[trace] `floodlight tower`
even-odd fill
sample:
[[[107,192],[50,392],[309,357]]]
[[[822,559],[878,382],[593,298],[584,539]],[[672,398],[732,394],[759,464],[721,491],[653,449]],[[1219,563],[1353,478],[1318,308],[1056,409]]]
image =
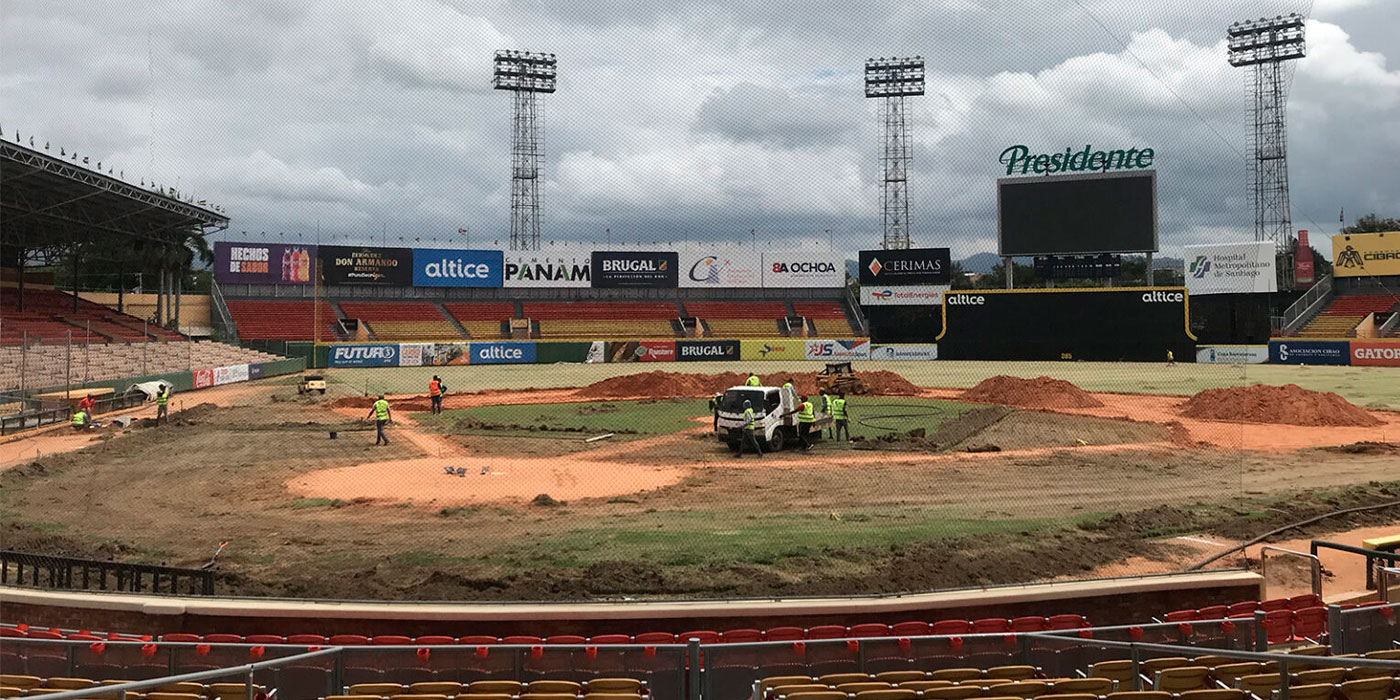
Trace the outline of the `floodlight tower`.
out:
[[[1304,17],[1293,12],[1286,16],[1236,22],[1228,28],[1229,63],[1235,67],[1250,67],[1249,87],[1254,121],[1250,145],[1253,164],[1252,193],[1254,208],[1256,241],[1272,241],[1282,251],[1292,236],[1286,148],[1286,102],[1290,76],[1283,66],[1284,62],[1305,57]]]
[[[540,120],[541,104],[540,95],[556,92],[556,57],[552,54],[502,50],[495,53],[492,88],[512,92],[513,124],[511,148],[512,170],[510,250],[538,250],[540,242],[540,221],[542,202],[539,180],[544,156],[544,138]]]
[[[910,245],[910,227],[907,182],[908,166],[911,160],[905,97],[924,95],[924,60],[917,56],[910,58],[890,58],[868,59],[865,64],[864,82],[866,98],[882,98],[881,117],[883,132],[882,168],[883,172],[882,193],[883,228],[882,249],[908,249]]]

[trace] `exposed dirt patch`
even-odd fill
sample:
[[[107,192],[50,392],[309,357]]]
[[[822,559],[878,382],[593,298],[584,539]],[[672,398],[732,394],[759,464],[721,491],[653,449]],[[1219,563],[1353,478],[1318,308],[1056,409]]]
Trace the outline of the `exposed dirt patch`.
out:
[[[1347,454],[1381,455],[1400,454],[1400,444],[1395,443],[1363,441],[1346,445],[1320,448],[1325,451]]]
[[[1307,390],[1292,384],[1281,386],[1260,385],[1206,390],[1195,395],[1182,404],[1181,415],[1191,418],[1258,423],[1270,423],[1307,426],[1352,426],[1369,427],[1382,425],[1384,422],[1335,393]]]
[[[1040,447],[1074,447],[1162,442],[1171,440],[1171,429],[1167,426],[1147,422],[1030,411],[1019,411],[989,425],[985,429],[961,441],[954,449],[985,445],[994,445],[1004,450],[1016,450]]]
[[[683,397],[706,397],[730,387],[743,384],[747,376],[738,373],[700,374],[653,371],[610,378],[586,386],[578,390],[577,395],[583,398],[622,398],[644,396],[660,398]],[[869,389],[871,394],[885,396],[911,396],[919,393],[919,388],[899,375],[886,370],[862,372],[857,376]],[[817,373],[803,373],[785,374],[758,375],[765,386],[780,386],[791,378],[798,394],[809,395],[817,392]]]
[[[1031,379],[1001,375],[987,379],[961,394],[960,398],[968,401],[1034,409],[1085,408],[1099,407],[1104,405],[1091,395],[1069,382],[1044,376]]]
[[[853,443],[854,449],[871,450],[930,452],[946,450],[968,439],[1014,412],[1011,408],[992,406],[967,411],[939,426],[932,435],[927,435],[923,429],[901,432],[893,432],[870,439],[856,439]]]

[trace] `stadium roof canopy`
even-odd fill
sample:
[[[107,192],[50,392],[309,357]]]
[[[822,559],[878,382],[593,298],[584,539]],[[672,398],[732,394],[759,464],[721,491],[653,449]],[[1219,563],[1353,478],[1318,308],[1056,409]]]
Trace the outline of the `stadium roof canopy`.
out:
[[[0,141],[0,244],[13,250],[47,251],[53,255],[72,245],[106,241],[115,243],[129,237],[156,243],[171,242],[228,228],[229,217],[208,206],[187,201],[149,187],[141,187],[58,156],[15,143]]]

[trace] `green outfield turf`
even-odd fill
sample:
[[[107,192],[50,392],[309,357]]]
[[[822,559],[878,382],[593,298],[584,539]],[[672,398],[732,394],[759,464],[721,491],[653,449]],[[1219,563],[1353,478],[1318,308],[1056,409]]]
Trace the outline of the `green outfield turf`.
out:
[[[1149,363],[939,361],[871,361],[853,363],[856,371],[885,369],[896,372],[917,385],[927,387],[967,388],[995,374],[1029,377],[1044,375],[1067,380],[1089,391],[1161,394],[1188,396],[1204,389],[1255,384],[1295,384],[1310,390],[1336,392],[1359,405],[1400,411],[1400,371],[1391,368],[1263,365],[1236,366],[1184,363],[1173,366]],[[754,371],[763,374],[778,372],[811,372],[821,369],[821,363],[804,361],[774,361],[766,362],[727,362],[459,366],[427,368],[343,369],[324,370],[329,379],[359,393],[426,393],[427,381],[437,373],[453,391],[577,387],[615,376],[653,371],[705,373]]]

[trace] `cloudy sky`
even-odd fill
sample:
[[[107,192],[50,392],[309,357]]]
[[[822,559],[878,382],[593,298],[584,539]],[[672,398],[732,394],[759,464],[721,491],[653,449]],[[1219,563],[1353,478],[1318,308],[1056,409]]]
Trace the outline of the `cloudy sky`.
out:
[[[844,251],[869,247],[880,238],[877,105],[862,98],[861,71],[866,57],[918,54],[928,61],[928,94],[911,102],[915,160],[910,179],[914,243],[952,248],[956,257],[995,249],[994,187],[1000,151],[1016,143],[1044,153],[1091,143],[1105,148],[1152,147],[1157,153],[1162,247],[1251,238],[1245,74],[1225,63],[1224,27],[1234,20],[1297,10],[1308,14],[1308,57],[1298,63],[1288,107],[1294,226],[1333,233],[1342,206],[1349,220],[1369,210],[1400,216],[1400,3],[1393,0],[1168,0],[816,0],[772,3],[602,0],[344,1],[200,0],[90,3],[0,0],[0,126],[125,170],[127,180],[153,179],[226,206],[233,223],[225,238],[313,238],[319,225],[323,241],[503,245],[509,232],[508,97],[489,88],[492,51],[507,48],[554,52],[560,61],[559,91],[546,98],[547,167],[544,239],[562,242],[750,242],[774,246],[830,239]]]

